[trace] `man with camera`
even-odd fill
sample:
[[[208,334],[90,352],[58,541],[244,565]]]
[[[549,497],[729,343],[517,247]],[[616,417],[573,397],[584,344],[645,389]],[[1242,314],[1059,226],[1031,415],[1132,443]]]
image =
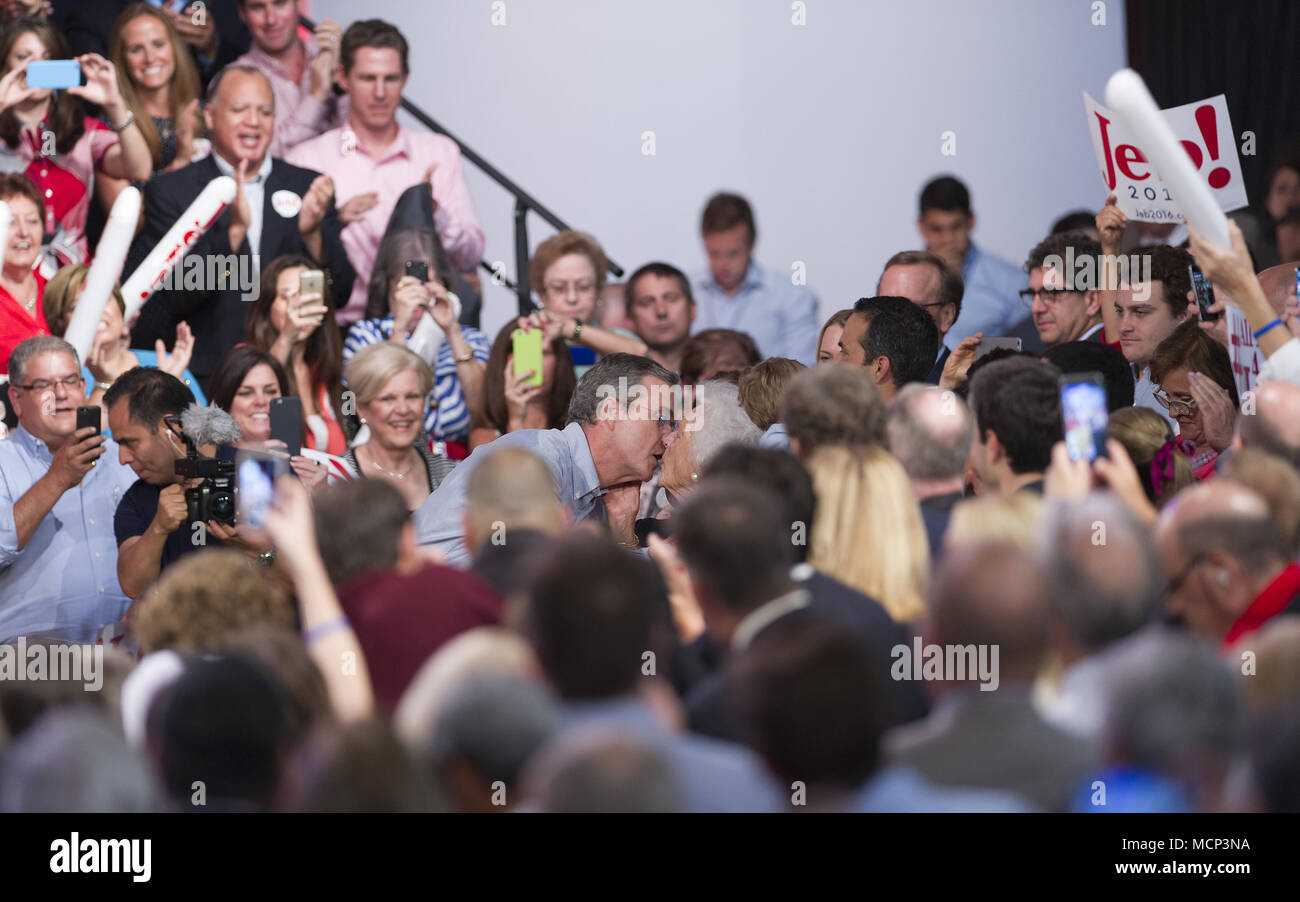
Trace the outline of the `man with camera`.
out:
[[[223,443],[237,438],[237,429],[227,439],[182,429],[181,416],[195,403],[191,392],[179,379],[154,368],[136,368],[120,376],[104,396],[111,432],[118,446],[121,463],[129,466],[139,478],[126,492],[113,520],[118,550],[117,575],[123,591],[130,598],[139,598],[167,566],[183,556],[210,545],[227,545],[251,552],[258,551],[238,536],[233,525],[233,448]]]
[[[22,635],[51,636],[77,642],[93,641],[100,626],[120,620],[129,602],[119,585],[115,567],[117,553],[112,528],[114,512],[135,478],[131,470],[118,462],[113,441],[105,439],[92,424],[77,428],[79,405],[86,405],[84,381],[75,349],[58,337],[40,336],[21,342],[10,357],[8,397],[20,422],[12,437],[0,443],[0,642]]]

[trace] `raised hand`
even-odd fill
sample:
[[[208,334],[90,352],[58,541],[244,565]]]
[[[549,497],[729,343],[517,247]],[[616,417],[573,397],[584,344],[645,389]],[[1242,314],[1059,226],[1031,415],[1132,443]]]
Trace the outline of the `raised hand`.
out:
[[[361,219],[370,210],[377,206],[379,201],[377,192],[368,192],[351,198],[338,208],[338,214],[341,225],[345,226]]]
[[[298,220],[299,234],[307,235],[318,230],[334,193],[333,181],[327,175],[319,175],[312,182],[303,198]]]
[[[544,386],[535,385],[528,381],[533,378],[535,372],[531,370],[516,375],[514,371],[514,358],[512,354],[507,357],[504,376],[505,385],[504,390],[511,430],[522,428],[528,406],[540,398]]]
[[[9,109],[32,98],[39,91],[26,87],[26,71],[30,60],[22,63],[0,78],[0,112]]]
[[[104,436],[89,426],[79,430],[53,455],[49,471],[50,477],[62,492],[79,484],[82,479],[103,453]]]
[[[337,21],[326,19],[319,23],[314,33],[314,39],[319,51],[309,66],[310,78],[310,93],[319,100],[323,101],[327,99],[333,85],[333,71],[339,59],[339,50],[342,31],[342,26]]]
[[[103,107],[107,110],[122,105],[115,68],[111,62],[98,54],[90,53],[76,57],[86,79],[86,85],[72,87],[67,89],[68,94],[81,97],[90,103]]]
[[[1100,242],[1104,254],[1118,254],[1121,248],[1123,233],[1128,222],[1126,214],[1118,207],[1116,194],[1110,194],[1107,198],[1105,204],[1096,217],[1096,226],[1100,235]]]
[[[1216,451],[1221,452],[1232,444],[1238,412],[1232,403],[1230,394],[1213,380],[1200,372],[1189,372],[1189,380],[1190,392],[1202,414],[1202,431],[1206,442]]]

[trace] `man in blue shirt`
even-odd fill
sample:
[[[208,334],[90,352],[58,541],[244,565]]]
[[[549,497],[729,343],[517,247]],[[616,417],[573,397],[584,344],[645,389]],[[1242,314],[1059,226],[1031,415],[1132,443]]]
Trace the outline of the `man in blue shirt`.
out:
[[[918,229],[929,251],[939,255],[950,265],[960,270],[964,283],[960,314],[944,338],[944,343],[951,351],[964,339],[979,331],[987,337],[1007,336],[1027,317],[1019,298],[1019,291],[1027,286],[1027,275],[1019,268],[976,247],[969,238],[975,224],[968,190],[962,182],[952,176],[940,176],[926,184],[920,195]]]
[[[100,627],[120,620],[129,603],[116,577],[117,548],[112,530],[115,510],[136,476],[117,461],[117,446],[90,427],[76,430],[77,407],[85,401],[84,383],[75,349],[58,337],[42,336],[22,341],[10,358],[9,398],[21,424],[12,436],[0,443],[0,642],[22,635],[43,635],[79,642],[93,641]]]
[[[756,237],[753,213],[746,199],[736,194],[718,193],[709,200],[702,215],[701,230],[709,262],[709,271],[695,278],[696,315],[692,332],[713,328],[725,328],[747,333],[754,339],[763,357],[788,357],[811,367],[815,361],[817,337],[820,325],[817,298],[805,286],[794,284],[791,277],[785,273],[760,267],[751,257]]]
[[[652,477],[671,442],[681,413],[681,397],[676,376],[648,358],[616,352],[601,359],[577,382],[568,412],[569,424],[563,429],[513,431],[476,450],[445,478],[413,516],[418,544],[436,544],[452,566],[468,566],[469,556],[464,537],[469,477],[483,460],[504,447],[522,448],[539,457],[549,471],[557,499],[565,507],[572,523],[590,519],[609,523],[610,531],[620,544],[636,547],[634,527],[641,484]]]

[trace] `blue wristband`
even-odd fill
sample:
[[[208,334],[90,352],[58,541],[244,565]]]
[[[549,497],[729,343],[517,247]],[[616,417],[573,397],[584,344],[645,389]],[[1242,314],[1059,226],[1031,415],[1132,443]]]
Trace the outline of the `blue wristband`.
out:
[[[1278,318],[1253,332],[1253,336],[1256,341],[1264,334],[1269,331],[1278,326],[1284,325],[1282,318]]]
[[[350,628],[350,620],[345,616],[341,616],[306,630],[303,635],[305,644],[310,644],[339,630]]]

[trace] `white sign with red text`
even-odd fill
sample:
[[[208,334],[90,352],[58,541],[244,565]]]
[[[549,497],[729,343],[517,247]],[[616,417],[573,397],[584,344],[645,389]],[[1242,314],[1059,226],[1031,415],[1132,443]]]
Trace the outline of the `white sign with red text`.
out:
[[[1243,311],[1233,303],[1226,304],[1226,323],[1229,341],[1228,347],[1239,398],[1244,397],[1245,393],[1254,389],[1263,360],[1249,323]]]
[[[1139,146],[1111,111],[1098,103],[1085,92],[1084,99],[1090,133],[1103,181],[1108,191],[1116,194],[1119,208],[1132,220],[1159,223],[1184,222],[1184,217],[1177,198],[1166,186]],[[1238,153],[1224,95],[1217,95],[1208,99],[1160,111],[1186,151],[1194,167],[1224,212],[1247,206],[1248,201]]]

